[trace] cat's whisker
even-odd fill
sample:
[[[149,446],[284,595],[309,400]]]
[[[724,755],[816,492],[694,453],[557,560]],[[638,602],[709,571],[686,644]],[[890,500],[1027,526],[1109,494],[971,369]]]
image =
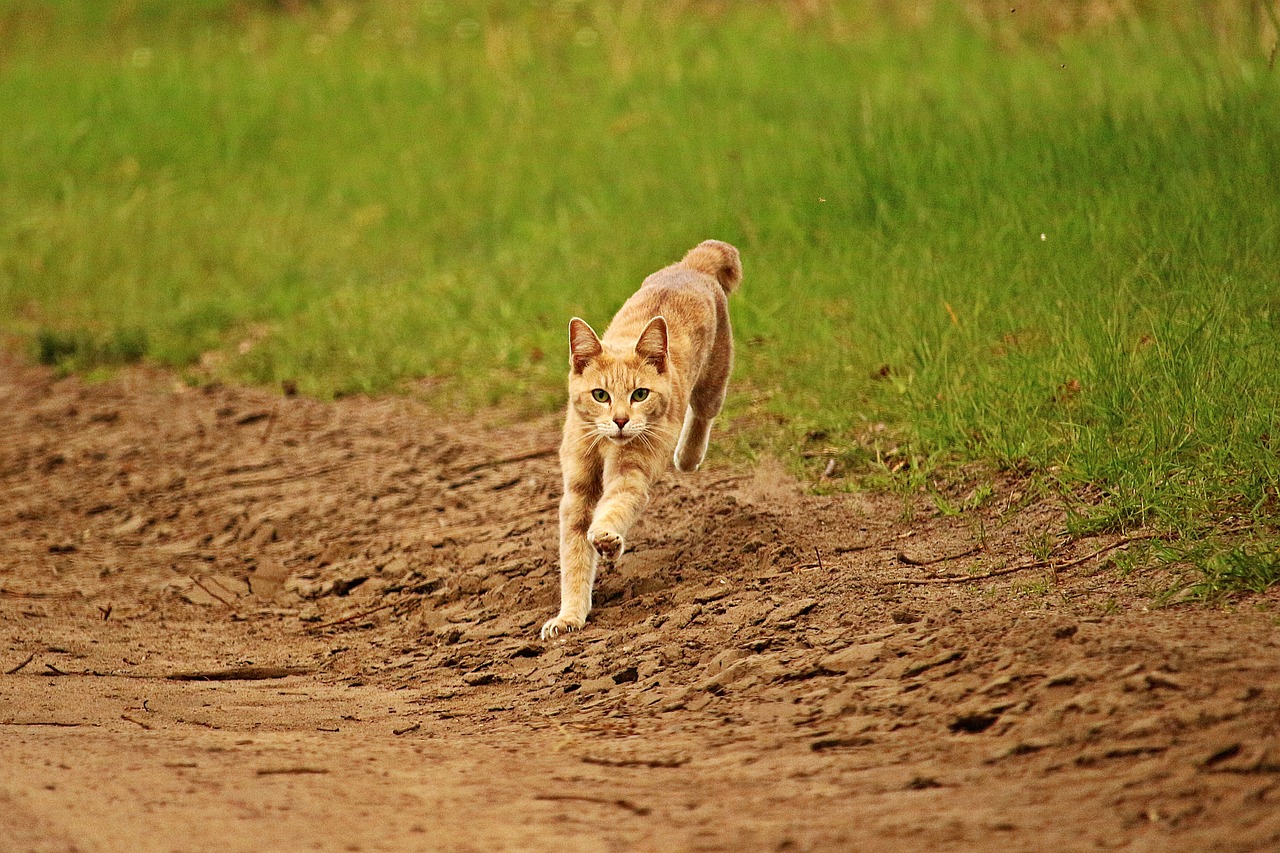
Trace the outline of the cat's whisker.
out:
[[[658,428],[647,428],[637,436],[643,440],[647,449],[652,450],[657,450],[659,443],[670,439],[675,435],[674,431]]]
[[[661,429],[646,429],[639,433],[637,437],[642,441],[646,450],[650,452],[658,452],[660,449],[660,443],[669,440],[674,434],[673,432]]]

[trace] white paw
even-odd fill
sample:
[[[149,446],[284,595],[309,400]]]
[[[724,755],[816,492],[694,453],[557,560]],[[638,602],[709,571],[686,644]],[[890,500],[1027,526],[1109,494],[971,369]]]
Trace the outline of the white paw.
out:
[[[675,466],[677,470],[683,473],[691,473],[695,472],[699,469],[702,459],[696,461],[690,462],[682,460],[680,451],[678,449],[673,460]]]
[[[705,436],[703,441],[699,442],[683,435],[674,452],[673,461],[676,469],[684,473],[692,473],[699,469],[705,458],[707,447]]]
[[[620,534],[613,531],[603,529],[588,531],[588,537],[593,547],[601,559],[609,563],[614,562],[622,554],[624,547],[623,539]]]
[[[585,624],[586,620],[585,616],[576,616],[561,614],[556,617],[547,621],[541,628],[540,637],[545,640],[552,639],[561,634],[582,628]]]

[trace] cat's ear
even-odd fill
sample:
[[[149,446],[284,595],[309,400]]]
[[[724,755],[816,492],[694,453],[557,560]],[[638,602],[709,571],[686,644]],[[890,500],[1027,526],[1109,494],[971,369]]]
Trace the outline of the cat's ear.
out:
[[[598,337],[592,328],[584,321],[579,318],[575,317],[570,321],[569,329],[570,337],[570,356],[571,368],[575,374],[580,374],[591,360],[600,355],[603,349]]]
[[[635,352],[656,368],[659,373],[665,372],[668,352],[668,333],[666,321],[663,317],[659,316],[653,318],[638,338]]]

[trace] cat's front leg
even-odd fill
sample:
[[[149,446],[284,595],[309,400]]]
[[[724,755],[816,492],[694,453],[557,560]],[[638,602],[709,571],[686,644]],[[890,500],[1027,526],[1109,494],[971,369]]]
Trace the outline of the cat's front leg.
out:
[[[587,538],[595,552],[604,563],[611,564],[621,556],[625,548],[625,537],[647,504],[650,479],[649,474],[644,468],[620,465],[606,467],[603,493],[593,515]]]
[[[624,547],[623,535],[616,531],[605,528],[600,528],[589,531],[588,538],[595,552],[601,561],[608,565],[612,565],[620,557]]]
[[[592,507],[588,496],[576,493],[569,489],[560,504],[560,575],[561,601],[559,614],[542,625],[541,638],[546,639],[583,627],[591,608],[596,562],[596,554],[588,538],[587,531],[591,521]]]

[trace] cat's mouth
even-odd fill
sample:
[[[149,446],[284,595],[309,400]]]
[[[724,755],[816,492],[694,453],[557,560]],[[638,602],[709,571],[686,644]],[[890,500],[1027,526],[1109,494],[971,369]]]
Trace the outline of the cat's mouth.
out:
[[[622,433],[611,433],[606,436],[608,440],[617,445],[622,445],[631,441],[634,437],[634,435]]]

